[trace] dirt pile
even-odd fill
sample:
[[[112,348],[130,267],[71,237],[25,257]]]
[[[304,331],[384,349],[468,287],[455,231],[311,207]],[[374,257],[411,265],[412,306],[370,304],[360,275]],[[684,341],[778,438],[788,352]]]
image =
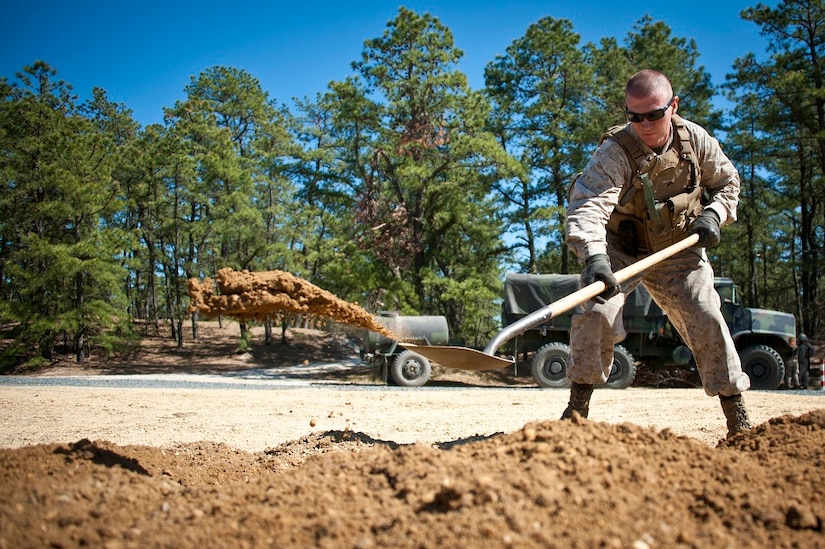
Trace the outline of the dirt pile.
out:
[[[205,442],[165,449],[83,440],[70,445],[52,444],[0,450],[0,547],[149,547],[498,547],[824,547],[825,411],[816,411],[798,417],[782,416],[715,448],[675,434],[627,424],[614,425],[585,420],[532,423],[515,432],[430,446],[394,444],[351,431],[318,433],[259,453],[240,452],[221,444]]]
[[[372,315],[359,306],[343,300],[333,294],[289,273],[277,270],[261,272],[237,271],[230,268],[222,268],[216,274],[217,287],[220,293],[216,295],[214,282],[209,278],[200,281],[194,277],[188,280],[188,288],[191,301],[190,309],[210,318],[221,316],[231,316],[241,321],[253,319],[263,320],[267,315],[284,312],[324,317],[355,327],[364,328],[392,338],[392,333],[375,321]]]

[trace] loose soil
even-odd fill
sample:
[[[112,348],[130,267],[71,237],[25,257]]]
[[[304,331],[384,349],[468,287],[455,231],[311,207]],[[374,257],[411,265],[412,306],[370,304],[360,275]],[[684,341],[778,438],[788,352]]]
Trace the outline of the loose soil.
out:
[[[191,301],[190,309],[208,318],[231,316],[239,320],[264,320],[267,316],[286,313],[328,318],[352,327],[363,328],[391,337],[392,333],[376,321],[370,313],[356,304],[350,303],[323,289],[290,273],[278,270],[260,272],[238,271],[231,268],[221,268],[216,274],[216,284],[209,277],[201,281],[193,277],[187,281]]]
[[[436,367],[433,381],[421,388],[387,387],[359,357],[352,332],[289,328],[285,342],[265,346],[256,327],[251,349],[238,353],[238,323],[201,323],[201,340],[178,349],[170,339],[149,334],[132,353],[105,363],[96,359],[80,368],[66,362],[28,375],[150,378],[228,383],[227,388],[154,389],[74,386],[0,385],[0,548],[43,547],[417,547],[755,547],[825,547],[825,491],[825,392],[753,391],[744,395],[756,428],[724,442],[724,421],[717,401],[696,388],[596,390],[589,420],[557,421],[566,402],[566,391],[538,389],[529,379],[506,372],[465,372]]]

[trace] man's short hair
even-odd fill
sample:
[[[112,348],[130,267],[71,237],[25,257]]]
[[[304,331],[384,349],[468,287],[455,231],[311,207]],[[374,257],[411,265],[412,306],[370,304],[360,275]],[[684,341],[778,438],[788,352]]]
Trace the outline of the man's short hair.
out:
[[[671,84],[667,76],[660,72],[652,69],[644,69],[631,76],[626,85],[625,93],[630,96],[637,97],[646,97],[662,91],[666,91],[665,95],[672,95],[672,89]]]

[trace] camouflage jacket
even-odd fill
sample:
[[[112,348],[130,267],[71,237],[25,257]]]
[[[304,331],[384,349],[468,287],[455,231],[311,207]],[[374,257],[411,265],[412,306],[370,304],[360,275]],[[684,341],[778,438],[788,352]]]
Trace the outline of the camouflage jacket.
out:
[[[577,178],[570,191],[567,213],[566,242],[582,262],[594,254],[607,253],[606,225],[616,205],[623,186],[632,182],[634,175],[630,161],[621,145],[612,139],[605,139],[597,148],[581,175]],[[740,188],[739,175],[729,158],[725,155],[716,139],[700,126],[687,120],[683,120],[690,134],[690,143],[697,157],[702,176],[700,184],[707,192],[711,201],[708,206],[718,213],[723,225],[735,221]],[[674,131],[662,151],[674,147]],[[640,142],[643,151],[652,155],[653,151]],[[635,135],[632,125],[628,124],[630,133]]]

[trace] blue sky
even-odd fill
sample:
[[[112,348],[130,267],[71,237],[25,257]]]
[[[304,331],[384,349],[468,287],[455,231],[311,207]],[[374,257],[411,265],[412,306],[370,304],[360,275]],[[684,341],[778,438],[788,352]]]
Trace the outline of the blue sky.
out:
[[[39,59],[48,62],[82,99],[88,98],[93,87],[106,89],[109,99],[127,105],[142,125],[162,122],[162,110],[184,97],[183,90],[193,76],[218,64],[243,69],[258,79],[270,98],[291,107],[293,97],[312,97],[326,90],[328,83],[352,75],[351,62],[359,60],[365,40],[381,36],[401,5],[420,14],[429,12],[452,30],[456,46],[466,53],[459,65],[475,90],[483,87],[483,68],[516,39],[523,36],[528,26],[546,16],[570,20],[583,45],[611,35],[621,41],[645,13],[671,27],[674,36],[695,40],[701,56],[699,62],[711,74],[714,84],[721,84],[736,58],[753,51],[759,58],[766,55],[767,41],[759,35],[757,26],[738,17],[740,11],[758,2],[736,1],[649,2],[604,0],[486,1],[325,1],[284,3],[279,1],[185,2],[176,1],[140,3],[87,1],[61,2],[35,0],[31,2],[5,2],[0,20],[0,75],[10,79],[25,66]]]

